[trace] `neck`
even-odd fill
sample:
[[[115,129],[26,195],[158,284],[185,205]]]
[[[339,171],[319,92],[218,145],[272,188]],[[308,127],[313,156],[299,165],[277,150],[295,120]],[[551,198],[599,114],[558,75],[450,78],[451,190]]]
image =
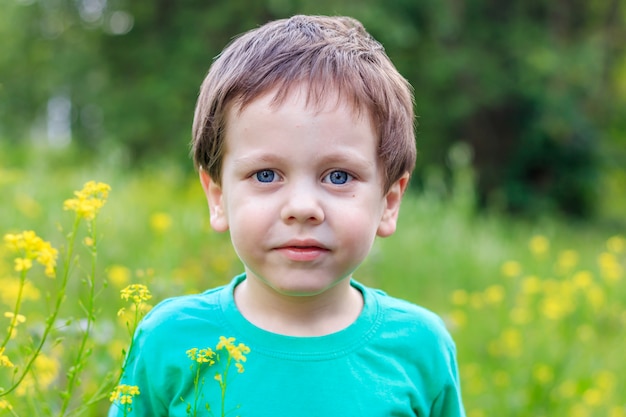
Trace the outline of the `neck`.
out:
[[[291,336],[306,337],[321,336],[337,332],[351,325],[358,318],[363,306],[363,298],[361,293],[355,288],[351,286],[348,278],[319,294],[310,296],[294,296],[281,294],[264,284],[254,279],[247,278],[235,288],[235,302],[242,315],[254,325],[269,332]]]

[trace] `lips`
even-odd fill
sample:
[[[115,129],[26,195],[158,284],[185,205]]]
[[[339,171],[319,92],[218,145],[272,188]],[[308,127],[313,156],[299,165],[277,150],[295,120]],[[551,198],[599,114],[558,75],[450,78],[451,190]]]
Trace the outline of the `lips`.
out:
[[[318,241],[308,239],[306,240],[293,240],[277,247],[275,250],[280,253],[288,259],[292,261],[305,262],[313,261],[323,256],[330,251],[327,247]]]

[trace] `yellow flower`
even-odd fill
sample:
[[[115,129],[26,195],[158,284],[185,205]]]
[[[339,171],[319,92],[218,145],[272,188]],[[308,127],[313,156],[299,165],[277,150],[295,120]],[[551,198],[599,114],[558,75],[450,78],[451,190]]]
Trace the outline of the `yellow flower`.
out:
[[[572,406],[569,411],[568,417],[587,417],[591,414],[590,413],[589,409],[584,405],[580,403],[577,403]]]
[[[467,291],[460,289],[458,289],[453,292],[451,296],[451,300],[454,305],[458,305],[459,306],[467,304],[469,297]]]
[[[18,235],[10,234],[6,234],[3,239],[7,248],[14,252],[18,252],[24,249],[24,235],[28,233],[35,233],[30,231],[26,231]]]
[[[545,236],[539,235],[535,235],[530,239],[529,244],[529,248],[532,254],[539,257],[544,255],[548,253],[550,245],[549,240]]]
[[[594,379],[596,384],[598,388],[606,392],[611,392],[614,388],[617,382],[617,378],[614,373],[607,370],[604,370],[595,375]]]
[[[40,353],[35,360],[32,369],[32,373],[27,375],[26,377],[18,387],[16,391],[18,396],[32,395],[37,390],[47,390],[57,379],[59,375],[60,365],[59,361],[54,357]]]
[[[231,351],[230,352],[233,357],[236,361],[244,361],[244,363],[247,359],[244,355],[249,353],[250,351],[249,347],[243,344],[244,343],[239,343],[237,347]]]
[[[221,336],[216,348],[218,350],[222,349],[226,349],[228,353],[235,361],[239,362],[243,361],[244,363],[247,359],[244,355],[250,352],[249,347],[242,343],[240,343],[236,346],[234,345],[235,339],[233,336],[228,338]]]
[[[564,296],[558,293],[554,293],[546,296],[543,300],[540,306],[541,311],[546,318],[553,320],[558,320],[564,318],[574,311],[575,307],[570,297],[566,295]]]
[[[219,341],[216,347],[217,351],[224,348],[228,348],[228,346],[232,346],[236,338],[232,337],[227,338],[224,336],[220,336]]]
[[[595,311],[599,311],[605,304],[605,299],[606,299],[604,290],[600,287],[594,285],[586,291],[587,300],[594,309]]]
[[[211,365],[215,362],[211,359],[215,356],[215,354],[211,348],[205,348],[207,349],[202,349],[198,351],[198,354],[196,360],[199,363],[208,363]]]
[[[16,258],[14,259],[15,267],[15,271],[19,272],[23,271],[27,271],[31,269],[32,267],[32,260],[27,258]]]
[[[153,231],[157,233],[161,233],[165,232],[170,229],[172,224],[172,220],[169,214],[162,212],[158,212],[150,215],[150,226]]]
[[[19,313],[16,317],[15,314],[12,312],[5,312],[4,315],[4,317],[11,319],[13,319],[15,316],[15,323],[16,327],[17,325],[25,322],[26,321],[26,317],[20,314]]]
[[[531,275],[524,278],[522,282],[522,290],[524,294],[528,295],[537,293],[541,291],[542,285],[540,278],[533,275]]]
[[[606,245],[608,250],[614,253],[618,254],[624,252],[626,249],[626,238],[618,235],[612,237],[607,240]]]
[[[60,363],[56,358],[40,353],[35,360],[34,364],[34,368],[37,376],[37,381],[40,387],[47,387],[51,385],[56,379],[58,375],[60,368]]]
[[[89,181],[84,186],[82,190],[74,192],[75,198],[69,199],[64,202],[64,210],[70,210],[76,212],[79,218],[83,218],[89,221],[94,219],[106,202],[110,188],[111,187],[107,184],[99,182]]]
[[[8,305],[14,305],[17,299],[20,288],[20,280],[15,278],[0,278],[0,288],[2,289],[0,292],[0,301]],[[26,280],[21,288],[22,294],[22,300],[29,300],[34,301],[39,300],[41,295],[40,292],[30,281]]]
[[[492,285],[487,288],[484,292],[484,298],[487,303],[492,304],[498,304],[502,302],[505,296],[505,291],[503,286],[499,285]]]
[[[533,369],[533,376],[535,380],[541,384],[546,384],[550,382],[554,379],[554,374],[553,370],[549,365],[545,364],[536,364]]]
[[[614,283],[618,281],[622,278],[623,272],[623,267],[619,262],[617,258],[613,253],[606,252],[599,255],[598,259],[598,263],[602,277],[609,283]]]
[[[146,301],[152,298],[152,296],[149,290],[145,285],[139,284],[132,284],[121,290],[121,299],[128,301],[130,298],[136,304]]]
[[[131,276],[131,271],[127,267],[120,265],[111,265],[107,270],[107,277],[109,281],[115,286],[119,288],[123,286],[128,284]]]
[[[6,355],[4,354],[5,348],[0,348],[0,367],[14,367],[14,365]]]
[[[488,345],[488,351],[493,356],[499,356],[506,355],[510,357],[518,357],[522,354],[523,346],[523,341],[521,333],[516,328],[508,328],[502,332],[498,339],[491,341]]]
[[[13,408],[10,403],[6,400],[2,399],[0,399],[0,410],[5,409],[10,410],[14,409]]]
[[[511,261],[506,262],[502,265],[501,270],[502,275],[509,278],[513,278],[518,276],[521,274],[522,270],[520,263],[516,261]]]
[[[593,275],[588,271],[580,271],[576,272],[572,278],[572,282],[575,288],[582,290],[585,290],[591,287],[593,283]]]
[[[138,386],[132,385],[120,384],[112,391],[109,398],[110,402],[119,401],[120,404],[125,405],[130,405],[133,401],[133,397],[140,395],[140,392]]]
[[[511,356],[519,356],[522,351],[523,338],[519,330],[513,328],[509,328],[504,330],[501,336],[501,341],[504,348],[507,353]]]
[[[125,354],[128,344],[126,340],[114,339],[107,343],[107,350],[109,357],[113,357],[115,358],[119,357],[120,353]]]
[[[44,250],[40,250],[36,260],[39,263],[45,267],[45,271],[44,272],[46,276],[50,277],[54,277],[55,275],[56,261],[57,253],[56,249],[48,248]]]
[[[531,311],[527,308],[521,307],[519,306],[512,309],[509,314],[510,320],[515,324],[522,325],[527,324],[531,321],[533,317]]]
[[[560,397],[567,399],[573,398],[576,396],[577,390],[577,385],[574,381],[570,380],[565,380],[564,382],[560,384],[557,390],[557,394],[558,393]]]
[[[195,359],[197,354],[198,348],[192,348],[188,350],[187,349],[186,353],[190,359],[195,361]]]
[[[118,321],[121,325],[127,325],[134,322],[135,318],[139,315],[139,316],[143,316],[151,310],[152,306],[144,302],[136,303],[133,302],[129,308],[120,308],[117,313]]]
[[[578,264],[579,258],[578,252],[571,250],[566,250],[559,253],[556,266],[557,272],[561,274],[567,274]]]
[[[450,319],[455,326],[458,327],[464,327],[467,323],[467,315],[464,310],[454,309],[450,314]]]
[[[187,356],[193,361],[199,363],[209,363],[209,366],[213,365],[216,362],[212,359],[215,357],[215,352],[211,348],[201,349],[197,348],[193,348],[186,351]]]
[[[590,388],[585,391],[582,396],[584,403],[590,406],[598,406],[602,404],[604,400],[604,395],[599,389],[595,388]]]
[[[55,277],[56,260],[59,252],[48,242],[43,240],[32,231],[23,231],[22,233],[14,234],[5,234],[4,239],[6,247],[12,252],[20,255],[14,259],[16,272],[27,271],[32,268],[32,261],[34,260],[45,267],[45,274],[50,277]]]

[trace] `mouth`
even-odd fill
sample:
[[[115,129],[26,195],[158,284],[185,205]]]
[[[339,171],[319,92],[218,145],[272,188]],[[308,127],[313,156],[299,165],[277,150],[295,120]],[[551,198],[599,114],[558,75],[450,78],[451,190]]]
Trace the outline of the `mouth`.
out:
[[[280,253],[288,259],[292,261],[304,262],[313,261],[330,252],[330,249],[324,245],[316,241],[290,241],[276,248],[276,251]]]

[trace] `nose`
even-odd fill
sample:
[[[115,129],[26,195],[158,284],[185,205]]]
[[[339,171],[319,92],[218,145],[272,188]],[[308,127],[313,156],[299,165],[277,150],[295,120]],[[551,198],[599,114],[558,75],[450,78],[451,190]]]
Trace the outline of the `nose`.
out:
[[[284,222],[289,223],[302,223],[319,224],[324,221],[325,215],[321,202],[321,196],[315,191],[314,187],[308,186],[301,183],[297,184],[290,184],[285,191],[286,191],[285,201],[281,210],[281,217]]]

